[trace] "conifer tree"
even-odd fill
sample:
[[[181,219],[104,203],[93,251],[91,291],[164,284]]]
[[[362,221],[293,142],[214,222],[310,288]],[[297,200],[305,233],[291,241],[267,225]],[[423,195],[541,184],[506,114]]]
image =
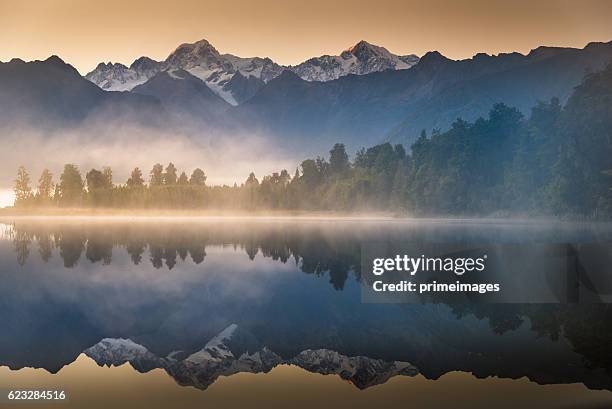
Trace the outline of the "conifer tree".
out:
[[[163,175],[163,182],[164,184],[169,186],[174,185],[177,183],[177,170],[173,163],[171,161],[166,168],[165,172]]]
[[[73,164],[66,164],[60,177],[59,190],[60,195],[59,199],[61,204],[68,205],[79,205],[82,200],[84,183],[80,172],[77,166]]]
[[[14,188],[15,198],[15,206],[24,206],[29,202],[32,197],[32,190],[30,184],[30,177],[25,167],[20,165],[17,172],[17,177],[15,180]]]
[[[141,170],[137,167],[132,170],[131,174],[126,183],[127,186],[131,188],[136,188],[145,186],[144,185],[144,181],[143,176]]]
[[[184,186],[189,184],[189,179],[184,171],[180,174],[180,175],[178,179],[178,184]]]
[[[150,186],[159,186],[163,184],[163,165],[162,165],[158,163],[153,166],[153,167],[150,173]]]
[[[199,168],[196,168],[192,173],[189,182],[191,185],[200,186],[204,186],[207,178],[204,172],[204,171]]]
[[[54,187],[53,179],[53,175],[48,169],[44,169],[42,172],[38,182],[37,191],[37,195],[40,200],[44,202],[47,202],[51,199]]]

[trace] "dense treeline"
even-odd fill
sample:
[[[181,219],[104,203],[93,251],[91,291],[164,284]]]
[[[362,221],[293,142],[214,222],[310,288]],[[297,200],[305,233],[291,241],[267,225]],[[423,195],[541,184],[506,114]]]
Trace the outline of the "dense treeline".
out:
[[[292,177],[286,170],[266,176],[260,181],[252,172],[240,186],[207,186],[205,172],[197,168],[189,176],[170,163],[165,167],[158,163],[150,170],[147,182],[141,170],[135,167],[126,183],[115,185],[110,168],[92,169],[83,176],[76,165],[66,165],[56,185],[49,170],[42,171],[35,194],[31,188],[30,177],[24,167],[19,169],[15,185],[16,207],[36,206],[137,208],[280,209],[329,210],[380,210],[418,214],[476,214],[511,213],[569,215],[603,218],[612,216],[612,66],[602,72],[587,75],[563,108],[558,99],[536,104],[527,120],[518,110],[500,103],[493,106],[488,116],[471,123],[458,119],[446,133],[434,130],[429,137],[424,130],[408,154],[403,146],[386,143],[359,151],[351,163],[343,144],[335,144],[328,158],[304,159]]]

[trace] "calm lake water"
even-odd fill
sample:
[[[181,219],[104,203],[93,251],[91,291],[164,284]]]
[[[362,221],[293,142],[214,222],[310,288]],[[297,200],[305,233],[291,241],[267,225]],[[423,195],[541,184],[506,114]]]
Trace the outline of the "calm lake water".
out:
[[[107,219],[19,219],[0,221],[0,324],[0,389],[64,389],[70,398],[58,405],[72,407],[106,407],[111,404],[127,407],[201,407],[206,404],[224,407],[327,407],[406,407],[409,401],[416,407],[490,408],[492,398],[503,397],[494,407],[601,408],[612,406],[612,308],[607,304],[376,304],[361,303],[360,246],[370,242],[453,243],[612,243],[612,225],[503,221],[462,221],[232,219]]]

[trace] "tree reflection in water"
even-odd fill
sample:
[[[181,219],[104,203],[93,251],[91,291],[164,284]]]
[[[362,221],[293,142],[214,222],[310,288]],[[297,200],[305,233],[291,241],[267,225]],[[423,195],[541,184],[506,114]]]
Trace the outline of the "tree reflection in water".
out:
[[[173,270],[183,263],[206,264],[207,249],[218,247],[229,247],[245,253],[251,261],[261,258],[284,263],[294,263],[302,273],[326,278],[335,290],[343,290],[349,280],[360,281],[360,254],[362,242],[404,240],[423,242],[434,240],[475,241],[488,237],[495,237],[495,231],[480,225],[471,229],[453,230],[411,228],[401,228],[392,224],[380,227],[345,228],[339,225],[311,223],[298,224],[284,223],[257,223],[253,224],[225,223],[26,223],[19,222],[10,225],[4,232],[4,236],[12,241],[17,263],[25,268],[29,258],[38,257],[46,264],[58,256],[66,269],[72,269],[84,263],[113,264],[113,255],[127,251],[129,262],[139,266],[149,262],[152,268]],[[606,304],[527,305],[523,304],[451,304],[440,297],[427,300],[435,304],[447,304],[458,321],[470,316],[485,321],[494,333],[503,336],[526,326],[539,337],[553,341],[565,338],[582,358],[587,368],[605,372],[606,378],[594,378],[589,381],[589,387],[612,389],[612,307]],[[439,376],[441,369],[431,368],[429,374],[426,363],[417,361],[420,370],[428,376]],[[612,234],[608,230],[598,233],[597,241],[611,241]],[[552,230],[539,236],[528,235],[534,240],[559,236]],[[525,231],[503,233],[510,239],[525,237]],[[566,236],[568,241],[585,234],[579,230],[576,237]]]

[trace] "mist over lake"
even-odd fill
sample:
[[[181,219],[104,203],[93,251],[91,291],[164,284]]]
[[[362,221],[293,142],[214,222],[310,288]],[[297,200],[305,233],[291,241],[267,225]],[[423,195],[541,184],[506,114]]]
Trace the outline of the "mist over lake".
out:
[[[138,373],[161,369],[178,384],[207,390],[221,377],[245,373],[266,373],[278,366],[295,365],[309,372],[331,374],[349,380],[356,388],[365,389],[397,377],[424,377],[432,380],[454,371],[471,372],[478,377],[523,378],[542,385],[582,383],[591,390],[612,389],[609,360],[599,353],[610,337],[608,305],[443,304],[362,304],[360,296],[360,247],[367,242],[413,243],[464,242],[515,243],[608,242],[612,237],[611,225],[481,220],[383,220],[255,218],[133,219],[21,218],[3,221],[0,248],[2,264],[2,319],[6,335],[0,345],[0,362],[14,370],[30,366],[56,373],[83,354],[101,365],[121,365],[128,362]]]

